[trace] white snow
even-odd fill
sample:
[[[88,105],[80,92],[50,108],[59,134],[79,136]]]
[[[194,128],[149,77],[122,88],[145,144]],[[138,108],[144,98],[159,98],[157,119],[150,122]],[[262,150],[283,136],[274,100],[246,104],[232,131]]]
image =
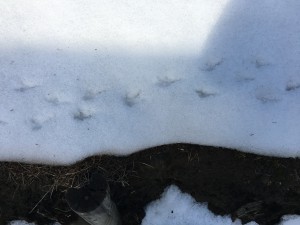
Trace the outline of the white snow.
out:
[[[146,209],[146,215],[143,220],[141,225],[242,225],[241,221],[237,220],[233,222],[229,216],[217,216],[212,213],[208,209],[206,204],[201,204],[196,202],[189,194],[183,193],[175,186],[169,186],[162,195],[161,199],[155,201],[149,204]],[[246,225],[258,225],[255,223],[249,223]]]
[[[21,220],[13,220],[15,221],[11,221],[11,222],[7,224],[10,225],[34,225],[34,223],[29,223],[25,221]]]
[[[0,1],[0,160],[68,164],[91,155],[106,153],[124,155],[152,146],[180,142],[227,147],[267,155],[289,157],[300,157],[300,2],[296,0],[253,0],[200,0],[169,0],[161,1],[139,0],[118,0],[110,1],[88,0],[69,0],[21,1]]]
[[[300,223],[300,216],[294,215],[286,215],[288,216],[284,216],[282,219],[282,223],[281,221],[280,225],[299,225]]]
[[[35,225],[35,223],[29,223],[23,220],[16,220],[12,221],[6,225]],[[55,225],[60,225],[62,224],[56,223],[52,224]]]
[[[148,205],[146,209],[146,215],[143,220],[141,225],[242,225],[241,221],[239,220],[232,221],[229,216],[218,216],[214,214],[208,209],[206,204],[201,203],[197,203],[189,194],[182,193],[177,186],[172,185],[165,190],[160,199],[153,202]],[[292,215],[294,216],[284,216],[281,223],[279,225],[300,225],[300,216]],[[250,222],[245,225],[259,225],[254,222]]]

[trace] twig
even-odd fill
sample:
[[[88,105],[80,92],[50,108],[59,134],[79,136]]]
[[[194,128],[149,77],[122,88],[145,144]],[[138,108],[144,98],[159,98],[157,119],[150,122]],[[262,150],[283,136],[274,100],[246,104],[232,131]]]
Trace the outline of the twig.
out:
[[[154,167],[148,164],[143,162],[139,162],[139,163],[149,167],[153,169],[154,169]]]
[[[49,192],[51,190],[47,191],[44,195],[37,203],[32,209],[29,213],[30,214],[34,211],[37,206],[39,205]]]

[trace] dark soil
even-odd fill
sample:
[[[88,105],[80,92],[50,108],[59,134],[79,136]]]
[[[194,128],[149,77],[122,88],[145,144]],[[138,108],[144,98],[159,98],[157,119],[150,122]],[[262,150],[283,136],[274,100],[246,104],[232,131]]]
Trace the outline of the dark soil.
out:
[[[140,224],[145,214],[144,207],[150,202],[160,197],[165,188],[174,183],[184,192],[190,193],[198,202],[208,202],[209,207],[214,213],[222,215],[230,214],[232,219],[239,218],[244,222],[255,221],[262,225],[272,225],[278,223],[282,215],[291,214],[300,214],[300,158],[277,158],[243,153],[233,150],[202,146],[182,144],[175,144],[153,148],[136,153],[126,157],[104,156],[97,156],[89,158],[72,166],[64,167],[40,165],[0,162],[0,225],[14,219],[24,219],[42,224],[47,224],[52,221],[58,221],[63,224],[67,224],[76,219],[76,214],[72,212],[65,200],[65,194],[68,188],[82,186],[88,182],[90,174],[97,171],[107,178],[111,189],[111,195],[119,210],[124,225],[136,225]]]

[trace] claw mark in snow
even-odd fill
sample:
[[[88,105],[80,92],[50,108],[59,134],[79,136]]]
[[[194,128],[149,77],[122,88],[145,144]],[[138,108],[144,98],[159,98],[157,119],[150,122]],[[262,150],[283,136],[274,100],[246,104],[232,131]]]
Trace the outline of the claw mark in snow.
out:
[[[272,88],[262,87],[260,87],[256,89],[256,94],[255,94],[257,99],[264,103],[271,102],[276,102],[280,101],[280,98],[278,94],[279,92],[279,90]]]
[[[65,98],[63,93],[48,93],[46,97],[45,96],[46,101],[55,105],[58,105],[64,103],[68,103],[68,100]]]
[[[90,118],[94,115],[94,111],[88,108],[84,109],[86,108],[79,108],[81,109],[77,109],[79,110],[73,114],[73,118],[76,120],[82,121]]]
[[[37,87],[38,85],[32,83],[26,82],[21,82],[23,83],[19,86],[21,87],[16,88],[15,90],[19,92],[25,92],[29,90]]]
[[[254,63],[257,69],[258,68],[259,68],[267,66],[271,64],[264,59],[262,58],[257,58],[254,62]]]
[[[173,77],[167,76],[162,76],[164,77],[159,77],[157,78],[158,80],[157,84],[162,87],[167,87],[171,85],[180,80],[181,79]]]
[[[103,90],[97,90],[99,91],[95,90],[87,90],[83,96],[82,99],[86,101],[92,100],[102,93],[103,92],[105,91]]]
[[[239,82],[247,82],[254,81],[255,79],[255,77],[245,74],[240,73],[236,73],[238,74],[235,76],[236,81]]]
[[[215,93],[214,93],[202,90],[195,90],[195,91],[198,95],[200,98],[204,98],[212,96],[215,96],[217,94]]]
[[[286,86],[286,89],[284,90],[289,91],[293,91],[300,88],[300,81],[299,83],[291,81],[290,80]]]
[[[43,126],[46,123],[51,120],[54,116],[52,115],[39,115],[37,116],[36,116],[30,119],[31,126],[32,130],[40,130]]]
[[[131,91],[127,93],[124,99],[125,104],[130,107],[131,107],[136,104],[139,100],[141,95],[141,91]]]
[[[216,57],[218,58],[212,58],[206,61],[206,62],[202,67],[201,69],[204,71],[209,71],[209,72],[214,70],[223,63],[224,59],[222,58],[220,58]]]

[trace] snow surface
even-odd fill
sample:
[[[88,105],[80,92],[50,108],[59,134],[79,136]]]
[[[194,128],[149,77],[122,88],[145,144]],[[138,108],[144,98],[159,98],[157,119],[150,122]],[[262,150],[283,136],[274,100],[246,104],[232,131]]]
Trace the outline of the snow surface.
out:
[[[146,209],[146,215],[143,220],[141,225],[242,225],[241,221],[237,220],[233,222],[229,216],[217,216],[209,211],[206,204],[200,204],[195,201],[189,194],[182,193],[175,185],[168,187],[162,195],[161,199],[155,201],[149,204]],[[254,222],[250,222],[252,223],[247,223],[247,225],[258,225]]]
[[[161,1],[139,0],[118,0],[110,1],[88,0],[48,0],[40,1],[22,0],[0,1],[0,160],[62,164],[69,164],[91,155],[104,153],[124,155],[152,146],[180,142],[236,148],[245,151],[274,156],[300,157],[300,1],[296,0],[213,0],[169,0]]]
[[[12,221],[7,225],[34,225],[34,223],[27,223],[26,221],[20,220],[14,220],[16,221]]]
[[[233,222],[229,216],[218,216],[209,211],[206,204],[201,203],[197,203],[189,194],[182,193],[177,186],[172,185],[165,190],[160,199],[153,202],[148,205],[146,209],[146,215],[143,220],[141,225],[242,225],[241,221],[237,220]],[[290,216],[284,216],[281,223],[279,225],[300,225],[300,216],[292,215]],[[250,222],[245,225],[259,225],[254,222]]]
[[[35,223],[29,223],[23,220],[16,220],[12,221],[6,225],[35,225]],[[55,223],[52,225],[62,225],[59,223]]]
[[[289,216],[284,216],[282,219],[282,223],[281,221],[280,225],[299,225],[300,223],[300,216],[294,215],[287,215]]]

